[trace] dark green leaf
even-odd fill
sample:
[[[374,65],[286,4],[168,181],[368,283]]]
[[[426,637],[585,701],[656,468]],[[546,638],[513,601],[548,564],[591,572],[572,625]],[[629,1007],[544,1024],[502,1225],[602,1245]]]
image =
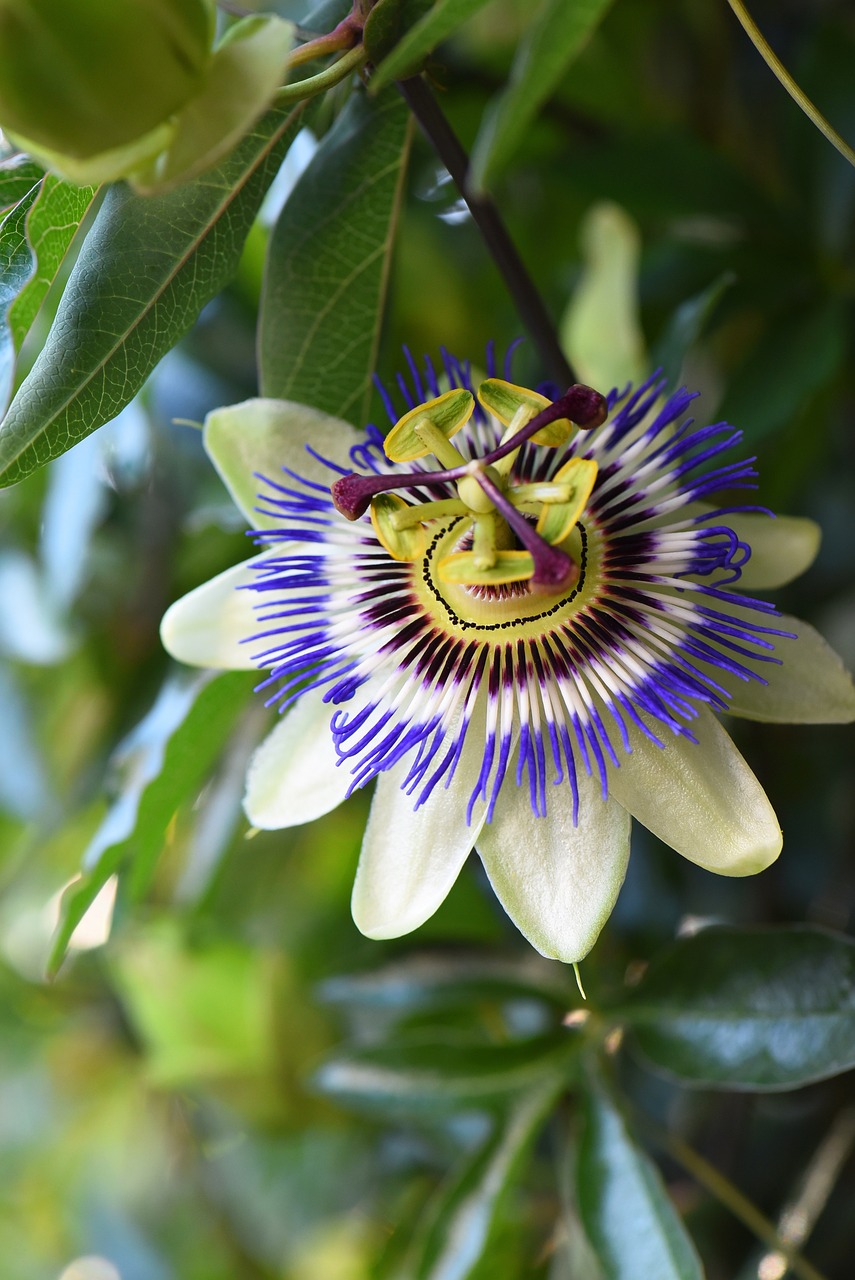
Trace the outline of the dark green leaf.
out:
[[[547,0],[530,25],[515,57],[508,85],[486,111],[472,154],[471,182],[476,191],[485,188],[522,144],[532,120],[560,82],[568,67],[581,50],[610,5],[611,0]]]
[[[261,393],[306,404],[362,425],[367,414],[410,134],[409,113],[396,92],[392,91],[374,100],[356,93],[324,141],[286,204],[271,237],[259,332]]]
[[[577,1173],[577,1199],[582,1222],[608,1280],[639,1280],[640,1276],[658,1280],[702,1280],[703,1273],[700,1260],[666,1192],[657,1169],[643,1151],[636,1146],[615,1103],[600,1085],[591,1081],[583,1094],[583,1126],[579,1146]]]
[[[444,1188],[429,1212],[427,1220],[412,1242],[404,1272],[415,1280],[467,1280],[482,1258],[502,1198],[519,1176],[525,1159],[561,1088],[561,1082],[550,1081],[545,1085],[534,1088],[517,1101],[499,1121],[496,1130],[466,1162],[460,1173]]]
[[[33,267],[33,259],[26,235],[26,218],[38,198],[41,187],[37,182],[27,193],[7,214],[0,225],[0,404],[5,404],[11,389],[15,363],[16,349],[9,321],[9,310],[19,293],[30,277]]]
[[[181,803],[193,798],[218,757],[243,707],[255,676],[244,673],[227,673],[210,680],[206,675],[186,685],[168,684],[150,713],[124,744],[120,754],[127,775],[125,786],[95,836],[84,858],[84,876],[64,895],[60,923],[50,952],[49,971],[55,973],[62,961],[72,933],[103,885],[125,862],[130,861],[130,889],[135,897],[145,892],[164,843],[167,827]]]
[[[421,1038],[359,1048],[331,1057],[316,1074],[315,1083],[320,1091],[346,1103],[372,1107],[415,1110],[440,1106],[485,1105],[548,1081],[567,1078],[572,1058],[578,1053],[577,1041],[564,1034],[505,1044],[490,1044]]]
[[[0,164],[0,211],[4,212],[20,202],[44,175],[41,167],[27,155],[18,154]]]
[[[35,261],[32,277],[13,302],[8,313],[8,319],[17,353],[30,328],[61,265],[83,218],[91,206],[97,189],[92,187],[79,187],[48,173],[45,178],[39,195],[28,216],[26,227],[28,241]]]
[[[115,416],[132,398],[161,357],[193,323],[202,307],[222,288],[234,272],[246,236],[262,198],[300,124],[302,107],[290,113],[272,110],[219,167],[195,181],[162,196],[140,197],[121,184],[110,188],[72,272],[45,347],[11,405],[0,430],[0,483],[11,484],[51,459]]]
[[[320,988],[320,996],[327,1001],[349,1007],[356,1005],[408,1012],[418,1009],[466,1004],[481,1000],[542,999],[565,1009],[577,1001],[576,988],[564,969],[532,955],[519,960],[509,960],[488,956],[446,953],[408,956],[379,970],[328,979]]]
[[[653,1064],[687,1083],[767,1090],[793,1088],[855,1067],[855,941],[813,927],[746,930],[715,927],[679,941],[652,961],[639,986],[630,993],[619,1012],[633,1030],[635,1043]]]
[[[724,272],[704,290],[683,302],[675,312],[651,355],[650,364],[652,369],[661,369],[664,376],[672,386],[678,381],[685,357],[700,337],[710,317],[724,293],[730,288],[736,278],[732,272]]]
[[[788,425],[809,400],[833,378],[841,365],[845,347],[846,321],[840,306],[835,300],[802,309],[772,327],[734,377],[720,410],[721,417],[744,429],[747,442],[752,443]]]
[[[372,79],[372,90],[379,89],[394,80],[415,74],[429,53],[486,4],[488,0],[437,0],[426,13],[426,5],[419,0],[382,0],[371,13],[365,29],[365,46],[373,62],[382,59]]]

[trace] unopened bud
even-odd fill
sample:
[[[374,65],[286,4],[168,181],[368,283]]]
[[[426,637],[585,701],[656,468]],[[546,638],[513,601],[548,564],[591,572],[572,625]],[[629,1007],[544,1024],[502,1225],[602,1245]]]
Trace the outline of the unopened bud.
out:
[[[201,82],[211,54],[213,11],[209,0],[0,0],[0,126],[26,149],[44,149],[80,160],[129,144],[157,127],[188,101]]]

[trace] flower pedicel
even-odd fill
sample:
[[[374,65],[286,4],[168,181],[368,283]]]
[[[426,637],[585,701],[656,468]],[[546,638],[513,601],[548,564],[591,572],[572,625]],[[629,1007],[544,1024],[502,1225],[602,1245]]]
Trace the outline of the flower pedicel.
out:
[[[353,919],[369,937],[394,937],[418,927],[440,905],[474,846],[507,913],[540,952],[570,963],[587,954],[613,907],[629,861],[630,814],[686,857],[715,872],[739,876],[765,869],[782,849],[779,825],[765,793],[713,713],[724,712],[765,720],[830,722],[855,719],[855,691],[839,660],[816,632],[753,595],[788,581],[809,565],[819,536],[811,521],[772,518],[759,507],[716,508],[717,493],[755,487],[751,462],[723,460],[742,435],[726,422],[699,428],[684,416],[693,396],[682,389],[664,400],[661,381],[607,399],[579,385],[554,399],[494,375],[473,387],[468,369],[446,355],[444,390],[430,362],[398,383],[408,408],[401,419],[383,392],[394,427],[385,440],[299,405],[257,399],[210,415],[205,434],[209,453],[253,525],[263,552],[172,605],[163,622],[164,645],[179,659],[198,665],[262,668],[268,701],[288,714],[257,751],[248,774],[246,809],[253,824],[274,829],[312,820],[376,777],[376,790],[353,891]]]

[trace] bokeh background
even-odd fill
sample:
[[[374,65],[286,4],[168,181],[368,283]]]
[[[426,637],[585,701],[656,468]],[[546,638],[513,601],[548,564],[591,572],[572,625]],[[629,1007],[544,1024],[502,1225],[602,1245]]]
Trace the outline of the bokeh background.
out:
[[[236,279],[115,422],[18,487],[0,493],[0,1273],[12,1280],[359,1280],[390,1275],[437,1189],[484,1130],[478,1111],[458,1108],[446,1116],[354,1112],[313,1088],[312,1074],[336,1046],[423,1027],[452,1038],[464,1023],[488,1042],[507,1033],[489,997],[463,1008],[371,1002],[338,979],[423,955],[494,954],[527,963],[530,954],[472,861],[438,915],[413,936],[388,945],[363,940],[349,918],[349,892],[368,804],[363,795],[312,827],[248,837],[240,805],[244,765],[269,722],[239,675],[208,739],[192,801],[175,807],[148,785],[185,706],[198,694],[160,649],[157,623],[171,600],[247,554],[241,521],[204,456],[197,427],[208,410],[255,393],[255,326],[267,230],[314,143],[302,135],[248,244]],[[597,226],[617,217],[628,256],[630,355],[642,368],[673,365],[681,331],[694,333],[681,376],[703,391],[697,416],[737,423],[762,472],[761,502],[822,524],[823,548],[811,572],[779,596],[782,607],[812,619],[855,666],[855,359],[855,174],[786,97],[721,0],[617,0],[496,188],[498,202],[553,315],[560,321],[588,269]],[[637,827],[629,879],[584,978],[606,990],[692,918],[756,924],[808,921],[848,932],[855,903],[853,729],[739,725],[732,729],[775,804],[785,831],[784,857],[759,879],[732,882],[703,874]],[[781,1095],[688,1093],[627,1058],[624,1084],[646,1114],[692,1143],[774,1220],[829,1134],[843,1153],[822,1201],[809,1252],[829,1279],[853,1274],[851,1077]],[[478,363],[489,339],[504,347],[522,333],[503,285],[445,173],[420,137],[412,157],[379,370],[388,379],[401,364],[401,345],[435,355],[442,344]],[[579,1248],[557,1133],[573,1116],[559,1110],[500,1214],[490,1250],[473,1275],[498,1280],[595,1276]],[[772,45],[840,132],[855,141],[855,14],[847,0],[758,0],[751,8]],[[471,144],[486,106],[503,83],[530,14],[529,0],[492,0],[434,60],[436,91],[465,144]],[[662,1169],[715,1280],[775,1280],[754,1237],[666,1154]],[[61,894],[93,851],[120,842],[135,871],[109,883],[52,982],[44,977]],[[517,381],[543,376],[530,343],[516,352]],[[570,1007],[580,1003],[571,978],[551,965]],[[543,1008],[523,1002],[515,1016],[537,1029]],[[175,754],[166,770],[193,776],[194,760]],[[305,6],[281,2],[275,11],[301,18]]]

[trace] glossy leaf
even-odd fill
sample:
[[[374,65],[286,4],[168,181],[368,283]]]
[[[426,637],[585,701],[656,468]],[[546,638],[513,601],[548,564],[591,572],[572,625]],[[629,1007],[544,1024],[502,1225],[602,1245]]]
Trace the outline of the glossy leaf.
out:
[[[63,898],[61,919],[52,948],[48,969],[55,973],[62,961],[71,935],[104,883],[126,862],[130,861],[130,888],[134,897],[145,893],[165,840],[168,825],[181,804],[193,798],[219,755],[243,708],[254,678],[243,673],[226,673],[212,680],[206,675],[186,685],[167,684],[152,710],[125,742],[119,754],[126,773],[125,785],[85,853],[83,877],[74,883]]]
[[[392,81],[415,74],[426,57],[475,13],[486,4],[488,0],[437,0],[425,13],[423,0],[381,0],[369,17],[365,31],[366,48],[372,60],[382,59],[372,79],[372,90],[376,91]]]
[[[565,1078],[577,1051],[576,1043],[565,1034],[503,1044],[418,1038],[356,1048],[328,1059],[315,1075],[316,1088],[343,1103],[364,1107],[420,1110],[425,1108],[487,1105],[545,1082]]]
[[[810,927],[747,930],[714,927],[680,940],[655,959],[619,1011],[633,1031],[634,1042],[651,1063],[686,1083],[766,1090],[793,1088],[855,1067],[855,940]]]
[[[411,132],[408,113],[397,93],[392,90],[373,101],[357,93],[329,132],[287,202],[271,236],[259,330],[260,381],[263,395],[307,404],[362,426],[368,409],[392,251]]]
[[[503,1115],[496,1129],[466,1162],[462,1170],[441,1192],[422,1229],[416,1233],[403,1274],[415,1280],[465,1280],[474,1273],[484,1253],[502,1198],[520,1175],[527,1155],[561,1087],[559,1082],[552,1081],[526,1094]]]
[[[583,1127],[579,1144],[577,1175],[577,1198],[581,1219],[607,1280],[639,1280],[640,1276],[658,1280],[702,1280],[703,1272],[699,1258],[667,1194],[658,1171],[644,1152],[635,1144],[613,1099],[602,1086],[591,1081],[584,1092],[582,1105]]]
[[[546,0],[529,27],[516,55],[507,86],[486,112],[472,152],[471,165],[471,181],[475,189],[486,188],[521,146],[531,123],[541,106],[551,95],[609,7],[611,0]]]
[[[469,1004],[474,1001],[538,998],[564,1009],[577,1002],[578,994],[565,969],[532,954],[513,960],[489,956],[448,953],[430,954],[407,956],[379,970],[338,976],[327,980],[320,987],[321,999],[350,1008],[354,1006],[402,1011]]]
[[[290,113],[272,110],[219,167],[207,175],[168,194],[149,198],[136,196],[124,185],[109,189],[72,272],[43,351],[15,397],[0,428],[0,484],[13,484],[115,416],[131,399],[164,353],[187,331],[207,301],[222,288],[236,268],[242,245],[262,198],[301,122],[300,107]]]
[[[26,232],[34,261],[32,276],[9,308],[8,319],[17,353],[30,328],[63,262],[80,224],[92,205],[97,189],[93,187],[79,187],[47,173],[38,197],[27,218]]]

